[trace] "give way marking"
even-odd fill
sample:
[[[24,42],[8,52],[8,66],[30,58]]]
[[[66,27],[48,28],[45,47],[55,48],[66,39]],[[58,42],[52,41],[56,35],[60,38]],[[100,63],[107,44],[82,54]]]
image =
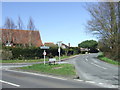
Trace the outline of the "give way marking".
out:
[[[1,82],[7,84],[18,87],[19,87],[21,86],[10,82],[9,82],[1,80],[0,81]]]
[[[100,66],[94,63],[90,63],[98,67],[103,69],[107,69],[107,68]]]

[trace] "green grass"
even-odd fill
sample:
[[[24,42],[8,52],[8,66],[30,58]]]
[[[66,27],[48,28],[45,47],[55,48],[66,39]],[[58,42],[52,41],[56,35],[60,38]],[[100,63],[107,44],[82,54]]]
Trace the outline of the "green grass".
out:
[[[61,56],[60,59],[63,59],[71,57],[72,56],[67,56],[63,55],[65,56]],[[57,59],[55,60],[59,60],[59,57],[58,56],[54,57]]]
[[[45,60],[43,59],[37,59],[33,60],[0,60],[0,63],[24,63],[37,62],[43,62]],[[61,59],[64,59],[70,57],[72,56],[61,56]],[[58,59],[59,61],[59,57],[55,57],[57,61]],[[46,58],[46,61],[48,61],[48,58]]]
[[[111,64],[118,65],[120,65],[120,62],[115,61],[106,57],[104,57],[104,56],[101,52],[100,55],[97,57],[101,60],[107,62]]]
[[[35,65],[25,67],[21,67],[18,69],[21,69],[31,71],[35,71],[47,74],[57,75],[68,76],[75,76],[76,74],[74,66],[71,64],[58,64],[52,65],[54,64],[51,65],[47,64],[43,65],[45,64],[33,64]]]
[[[23,63],[36,62],[40,62],[44,61],[44,59],[38,59],[34,60],[1,60],[0,63]],[[47,59],[45,60],[47,61],[49,60]]]

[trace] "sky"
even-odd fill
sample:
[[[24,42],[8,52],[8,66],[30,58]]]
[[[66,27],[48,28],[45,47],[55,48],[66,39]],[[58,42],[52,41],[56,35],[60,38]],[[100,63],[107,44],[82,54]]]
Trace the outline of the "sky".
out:
[[[86,11],[85,7],[86,3],[82,2],[3,2],[2,5],[2,24],[4,24],[5,20],[7,17],[11,18],[14,22],[16,25],[18,18],[18,16],[20,16],[24,24],[24,26],[27,26],[29,18],[32,17],[32,18],[37,29],[38,30],[39,30],[41,38],[43,43],[46,42],[52,42],[56,44],[58,41],[62,41],[64,44],[68,45],[69,42],[71,46],[76,47],[80,43],[83,41],[88,40],[97,40],[97,39],[92,33],[88,32],[85,26],[87,22],[91,18],[89,13]]]

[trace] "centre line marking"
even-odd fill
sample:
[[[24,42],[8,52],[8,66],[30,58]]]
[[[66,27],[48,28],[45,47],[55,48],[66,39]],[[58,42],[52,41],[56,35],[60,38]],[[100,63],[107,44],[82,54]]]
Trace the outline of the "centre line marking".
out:
[[[9,82],[1,80],[0,81],[0,82],[8,84],[14,86],[19,87],[21,86],[10,82]]]
[[[98,67],[103,69],[107,69],[107,68],[100,66],[94,63],[90,63]]]
[[[86,60],[87,61],[88,61],[87,57]]]

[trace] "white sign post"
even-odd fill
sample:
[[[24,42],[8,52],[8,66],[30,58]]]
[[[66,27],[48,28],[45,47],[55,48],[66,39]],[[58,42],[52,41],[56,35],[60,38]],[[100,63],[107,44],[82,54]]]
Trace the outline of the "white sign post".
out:
[[[44,49],[43,56],[44,54],[44,66],[45,64],[45,59],[46,53],[45,49],[49,49],[49,47],[47,46],[42,46],[39,48]]]
[[[59,63],[60,61],[60,49],[62,41],[58,41],[57,44],[58,42],[59,49],[58,47],[59,57]]]
[[[43,53],[44,57],[44,66],[45,64],[45,58],[46,54],[45,49]]]

